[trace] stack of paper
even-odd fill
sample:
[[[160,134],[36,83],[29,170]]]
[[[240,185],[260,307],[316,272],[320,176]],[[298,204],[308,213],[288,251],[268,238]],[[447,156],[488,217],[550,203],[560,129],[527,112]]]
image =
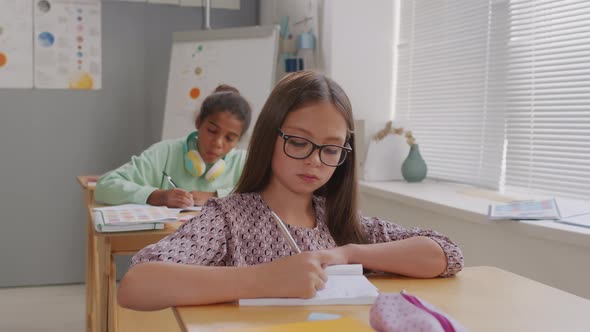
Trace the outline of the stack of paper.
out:
[[[494,220],[501,219],[530,220],[557,220],[561,218],[557,203],[555,199],[548,199],[546,200],[538,200],[518,201],[502,204],[493,204],[489,206],[488,215],[488,219]]]
[[[353,305],[372,304],[378,296],[378,290],[362,273],[362,265],[358,264],[352,264],[350,265],[336,265],[327,267],[326,272],[328,275],[328,279],[323,290],[318,291],[314,297],[309,299],[291,298],[270,298],[248,299],[240,299],[239,304],[245,306],[288,306],[311,305],[342,305],[340,304]]]
[[[586,214],[584,214],[566,217],[559,220],[559,222],[571,225],[583,227],[590,228],[590,213]]]
[[[140,230],[163,229],[165,222],[177,221],[177,211],[163,207],[159,207],[147,205],[133,204],[122,205],[97,208],[93,209],[94,222],[96,230],[100,232],[114,232]]]

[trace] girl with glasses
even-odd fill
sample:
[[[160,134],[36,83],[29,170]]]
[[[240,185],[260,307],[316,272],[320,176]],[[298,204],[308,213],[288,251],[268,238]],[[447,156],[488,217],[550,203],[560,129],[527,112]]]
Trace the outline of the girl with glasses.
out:
[[[377,218],[365,218],[358,212],[354,144],[354,127],[351,103],[341,87],[330,79],[318,73],[304,71],[290,74],[278,83],[267,100],[255,125],[244,170],[234,194],[224,198],[210,200],[200,215],[182,226],[177,232],[142,250],[133,258],[133,265],[122,280],[118,292],[119,305],[138,310],[155,310],[171,306],[205,304],[232,301],[242,298],[273,297],[313,297],[316,291],[323,288],[326,277],[323,267],[334,264],[361,263],[364,268],[422,278],[453,276],[463,268],[462,251],[448,238],[432,230],[408,229]],[[282,231],[277,219],[282,219],[287,226],[287,236]]]

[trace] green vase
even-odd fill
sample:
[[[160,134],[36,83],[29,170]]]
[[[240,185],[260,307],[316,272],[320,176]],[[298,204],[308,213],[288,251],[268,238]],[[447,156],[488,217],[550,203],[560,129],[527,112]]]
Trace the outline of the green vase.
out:
[[[425,179],[427,172],[427,166],[419,151],[419,147],[418,144],[413,144],[410,148],[409,154],[405,160],[402,165],[402,174],[405,180],[409,182],[419,182]]]

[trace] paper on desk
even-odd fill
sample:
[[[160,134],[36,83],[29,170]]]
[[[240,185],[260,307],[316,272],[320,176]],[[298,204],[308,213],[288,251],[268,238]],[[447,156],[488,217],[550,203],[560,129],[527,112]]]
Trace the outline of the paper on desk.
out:
[[[327,275],[362,275],[363,273],[363,269],[362,264],[339,264],[337,265],[332,265],[325,267],[325,271]]]
[[[317,291],[315,296],[309,299],[295,298],[271,298],[249,299],[239,299],[239,305],[244,306],[291,306],[314,305],[360,305],[373,304],[378,295],[378,290],[364,275],[333,275],[329,276],[324,289]]]
[[[98,212],[100,214],[103,224],[108,225],[128,225],[159,222],[159,223],[175,221],[177,214],[166,207],[161,207],[148,205],[134,204],[125,204],[122,205],[99,207],[93,209],[94,212]]]
[[[329,320],[341,318],[341,315],[333,314],[329,313],[313,312],[309,314],[307,320],[310,321]]]
[[[561,214],[555,199],[547,199],[545,200],[538,200],[516,201],[510,203],[494,204],[489,205],[488,214],[488,219],[493,220],[507,219],[526,220],[557,220],[561,218]]]
[[[562,218],[559,222],[572,225],[590,228],[590,213],[586,214],[581,215]]]
[[[191,214],[187,214],[185,215],[179,216],[178,219],[179,221],[184,222],[188,221],[195,217],[196,216]]]
[[[334,265],[326,268],[328,279],[323,290],[317,291],[315,296],[309,299],[291,298],[271,298],[249,299],[240,299],[239,304],[245,306],[288,306],[311,305],[333,305],[346,304],[353,305],[372,304],[378,296],[378,290],[362,273],[362,264],[352,264],[350,265]]]
[[[203,208],[203,206],[189,206],[191,207],[179,208],[169,208],[170,210],[176,212],[174,213],[189,212],[198,212],[202,210]]]
[[[583,201],[579,200],[558,198],[557,200],[560,211],[563,219],[569,218],[569,217],[582,215],[586,214],[590,214],[590,203],[587,201]]]

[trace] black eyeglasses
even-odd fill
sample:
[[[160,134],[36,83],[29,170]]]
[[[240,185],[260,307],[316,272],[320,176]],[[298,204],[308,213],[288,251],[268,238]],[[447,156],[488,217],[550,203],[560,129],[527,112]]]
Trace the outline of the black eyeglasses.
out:
[[[336,145],[329,144],[323,145],[318,145],[307,139],[299,136],[287,135],[280,129],[278,129],[279,135],[284,141],[283,149],[286,155],[295,159],[306,159],[312,154],[315,149],[319,149],[319,157],[321,162],[327,166],[336,167],[340,165],[345,161],[347,154],[352,152],[352,148]]]

